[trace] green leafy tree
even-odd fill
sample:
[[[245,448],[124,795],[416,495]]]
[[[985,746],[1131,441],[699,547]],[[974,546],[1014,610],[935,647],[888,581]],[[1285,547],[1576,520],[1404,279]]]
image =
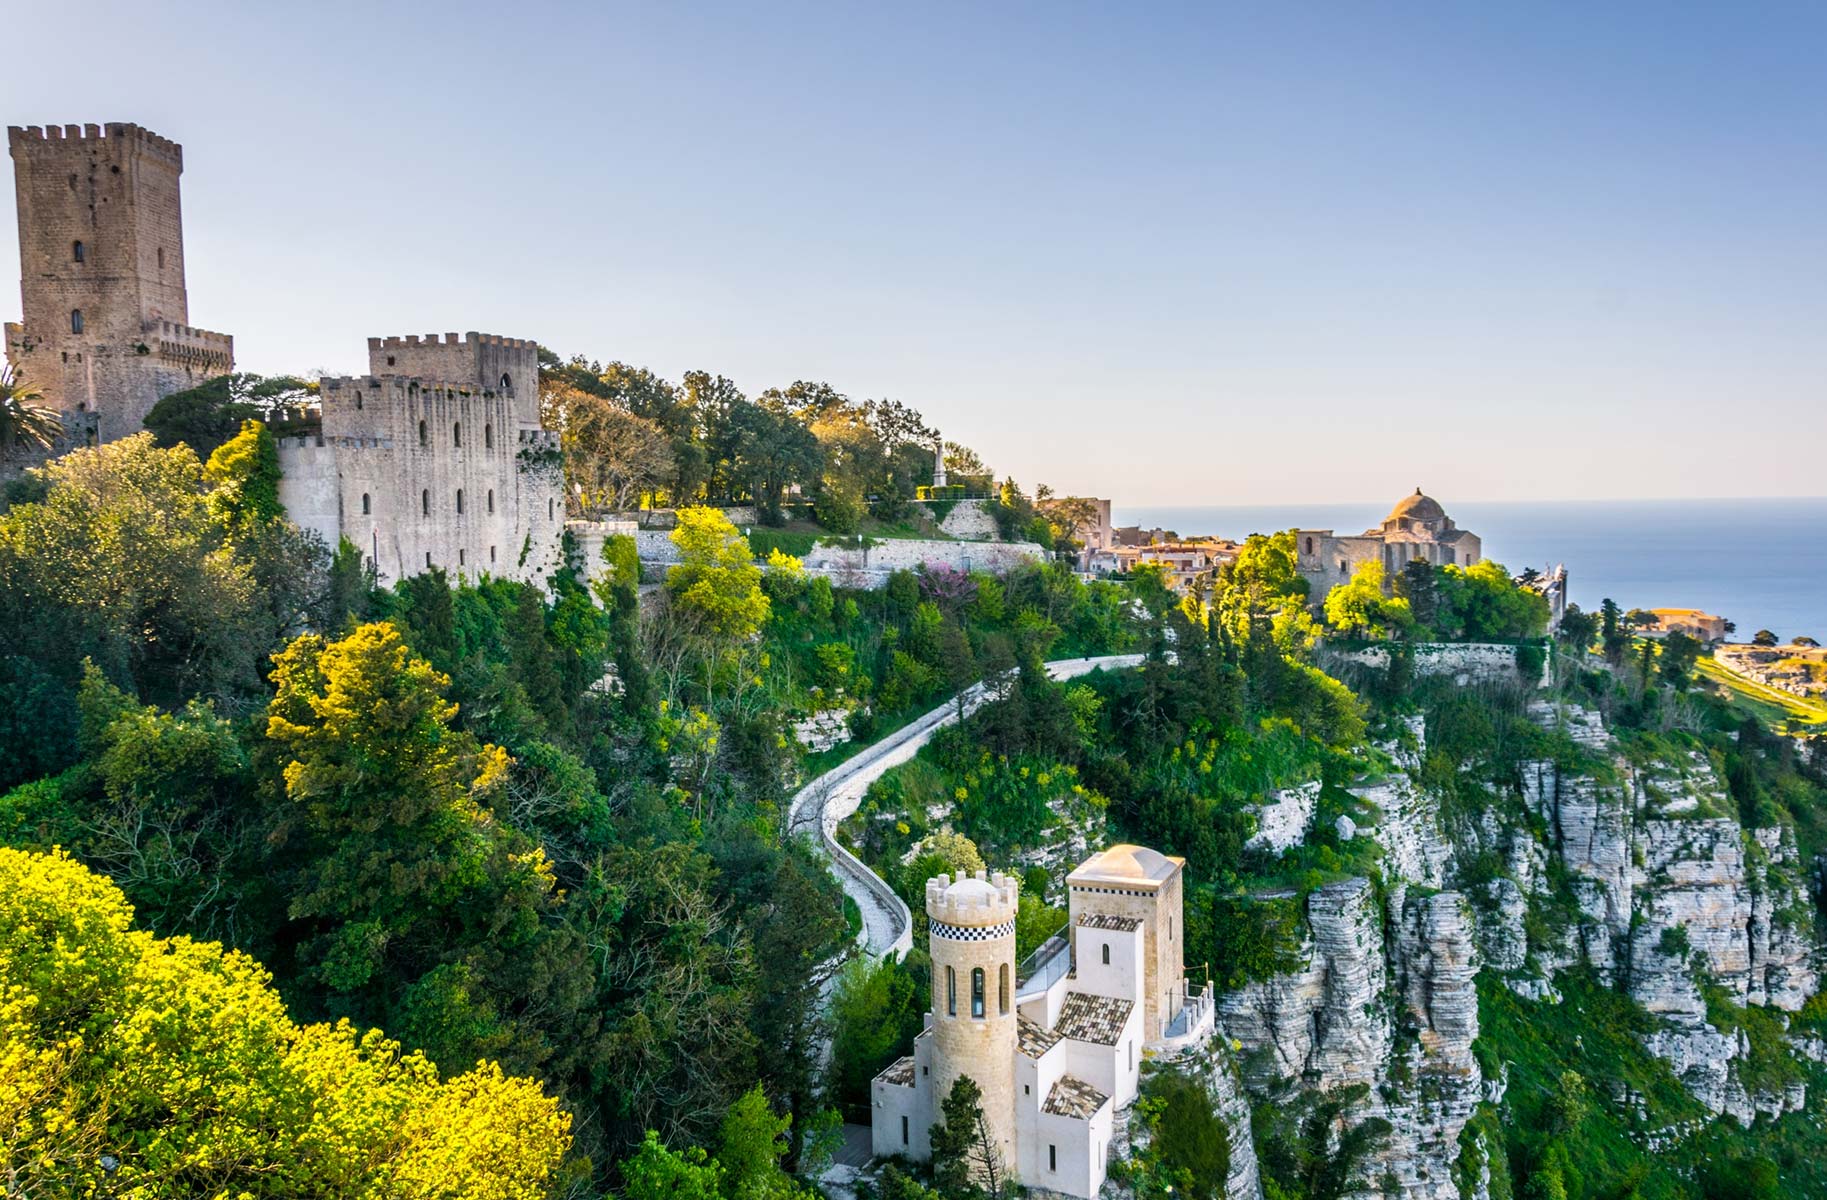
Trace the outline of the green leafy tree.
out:
[[[464,1063],[484,1054],[561,1069],[587,1048],[597,1017],[587,999],[584,950],[574,930],[552,923],[559,902],[553,871],[539,847],[495,820],[492,805],[507,781],[509,760],[504,752],[452,727],[457,709],[443,696],[449,680],[410,652],[394,625],[373,622],[332,643],[317,635],[299,638],[275,658],[266,732],[281,784],[266,840],[272,877],[289,896],[284,943],[296,946],[296,970],[341,1010],[407,1033],[439,1061]]]
[[[248,420],[270,421],[296,414],[310,401],[316,385],[291,376],[266,377],[245,373],[219,375],[198,385],[161,398],[148,413],[143,423],[163,448],[186,444],[200,459],[207,459],[217,448],[235,436]]]
[[[63,456],[43,468],[44,497],[0,513],[0,653],[32,658],[73,687],[83,658],[90,658],[111,678],[146,700],[174,708],[193,695],[247,695],[259,686],[257,665],[279,639],[277,599],[262,592],[260,549],[239,537],[213,512],[203,466],[188,448],[161,450],[144,433]],[[311,595],[323,566],[322,550],[290,563],[286,585],[295,595]]]
[[[720,1200],[724,1196],[722,1167],[701,1148],[693,1147],[681,1153],[668,1149],[655,1131],[648,1130],[634,1154],[621,1165],[623,1187],[620,1193],[622,1200]]]
[[[240,528],[262,525],[284,516],[279,497],[280,467],[277,446],[270,432],[262,422],[250,419],[242,423],[239,433],[224,442],[210,453],[205,468],[205,477],[212,489],[209,498],[211,508],[229,528]]]
[[[938,1191],[949,1200],[1000,1200],[1011,1182],[998,1145],[982,1107],[982,1090],[969,1075],[960,1075],[941,1101],[941,1122],[932,1127],[930,1138],[933,1179]]]
[[[833,1077],[840,1102],[859,1113],[868,1111],[870,1081],[907,1050],[920,1028],[927,997],[920,979],[905,963],[891,958],[879,961],[857,958],[847,963],[838,977],[831,999]]]
[[[793,1122],[790,1115],[775,1115],[759,1085],[746,1091],[724,1115],[715,1159],[722,1169],[722,1190],[728,1200],[776,1200],[794,1195],[798,1190],[791,1177],[781,1168],[781,1160],[788,1150],[786,1136]]]
[[[1601,652],[1608,663],[1615,667],[1621,664],[1630,640],[1628,629],[1625,625],[1620,607],[1611,598],[1606,598],[1601,602],[1600,615],[1600,638]]]
[[[1752,644],[1761,647],[1775,647],[1778,643],[1778,638],[1775,633],[1767,629],[1760,629],[1752,636]]]
[[[1697,639],[1678,631],[1672,631],[1663,639],[1658,659],[1658,674],[1661,680],[1679,693],[1686,693],[1692,685],[1692,672],[1704,645]]]
[[[1376,638],[1394,635],[1413,627],[1415,619],[1409,603],[1405,598],[1385,596],[1385,574],[1381,561],[1371,561],[1359,565],[1348,583],[1336,586],[1327,594],[1324,606],[1327,622],[1331,628],[1346,635]]]
[[[1577,605],[1569,604],[1564,611],[1556,632],[1557,638],[1565,645],[1583,656],[1590,651],[1599,632],[1599,615],[1582,611]]]

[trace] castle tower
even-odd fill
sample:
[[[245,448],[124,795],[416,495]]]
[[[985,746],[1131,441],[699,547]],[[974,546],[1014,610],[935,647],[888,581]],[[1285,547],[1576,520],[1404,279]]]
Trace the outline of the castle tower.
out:
[[[1017,1012],[1015,1002],[1015,919],[1018,906],[1018,881],[1001,873],[989,878],[981,870],[973,877],[939,876],[926,884],[926,909],[929,919],[933,998],[933,1111],[935,1120],[942,1120],[941,1107],[958,1076],[968,1075],[982,1088],[982,1110],[998,1145],[1006,1169],[1012,1172],[1017,1164],[1014,1130],[1014,1082],[1012,1066],[1017,1047]]]
[[[140,430],[145,415],[161,397],[233,370],[232,337],[189,327],[179,191],[183,148],[134,124],[112,123],[105,126],[8,127],[9,148],[14,164],[21,256],[22,323],[6,325],[6,355],[52,407],[90,422],[101,441],[123,437]]]

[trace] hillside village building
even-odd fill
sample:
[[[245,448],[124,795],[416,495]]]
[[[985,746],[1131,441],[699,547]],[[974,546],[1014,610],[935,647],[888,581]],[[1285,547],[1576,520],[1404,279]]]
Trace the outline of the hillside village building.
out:
[[[1346,583],[1361,564],[1380,561],[1388,577],[1395,576],[1411,561],[1424,561],[1440,566],[1455,564],[1466,568],[1478,562],[1483,551],[1479,536],[1457,527],[1438,502],[1417,490],[1397,503],[1380,526],[1355,536],[1339,536],[1329,529],[1297,529],[1297,570],[1310,581],[1312,598],[1319,602],[1332,587]]]
[[[1141,564],[1154,564],[1163,568],[1168,585],[1177,592],[1184,593],[1196,590],[1210,592],[1218,567],[1234,560],[1239,550],[1238,545],[1228,539],[1171,540],[1139,545],[1116,545],[1087,553],[1087,570],[1095,575],[1130,574]]]
[[[63,449],[86,443],[115,440],[139,431],[145,416],[160,398],[234,370],[233,338],[189,325],[179,186],[184,159],[179,145],[131,123],[8,128],[17,199],[23,320],[4,325],[7,360],[64,420]]]
[[[980,1087],[985,1118],[1009,1176],[1026,1187],[1086,1198],[1096,1196],[1104,1180],[1117,1109],[1135,1099],[1143,1055],[1203,1043],[1214,1027],[1211,986],[1189,990],[1183,966],[1183,860],[1133,845],[1118,845],[1086,859],[1068,878],[1069,926],[1017,971],[1014,926],[1020,884],[1010,876],[936,877],[925,888],[932,970],[932,1008],[912,1054],[889,1066],[872,1083],[872,1142],[875,1155],[930,1159],[932,1127],[941,1120],[941,1103],[958,1077],[969,1075]]]

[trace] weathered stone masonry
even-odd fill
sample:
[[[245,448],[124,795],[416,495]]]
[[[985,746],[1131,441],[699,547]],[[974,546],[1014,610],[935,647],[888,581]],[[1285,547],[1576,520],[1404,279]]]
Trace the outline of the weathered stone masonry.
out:
[[[158,399],[234,369],[233,338],[189,326],[179,191],[183,148],[134,124],[93,125],[8,127],[9,148],[14,164],[21,256],[22,321],[5,325],[6,356],[50,406],[65,414],[66,444],[118,439],[136,432]]]
[[[281,439],[281,499],[295,523],[319,533],[332,547],[345,536],[373,561],[383,584],[438,566],[455,576],[494,575],[543,584],[561,563],[564,516],[558,436],[538,427],[536,343],[473,333],[369,339],[370,375],[321,380],[319,430]]]

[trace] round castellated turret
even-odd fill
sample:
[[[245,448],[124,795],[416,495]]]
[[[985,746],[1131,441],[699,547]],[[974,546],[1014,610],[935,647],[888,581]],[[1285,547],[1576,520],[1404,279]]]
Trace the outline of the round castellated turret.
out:
[[[1014,1137],[1014,1057],[1017,1045],[1015,997],[1015,926],[1019,888],[1017,879],[999,873],[991,877],[980,871],[973,877],[939,876],[926,882],[926,910],[929,920],[934,1016],[934,1116],[959,1075],[968,1075],[981,1087],[983,1112],[1008,1169],[1016,1163]]]

